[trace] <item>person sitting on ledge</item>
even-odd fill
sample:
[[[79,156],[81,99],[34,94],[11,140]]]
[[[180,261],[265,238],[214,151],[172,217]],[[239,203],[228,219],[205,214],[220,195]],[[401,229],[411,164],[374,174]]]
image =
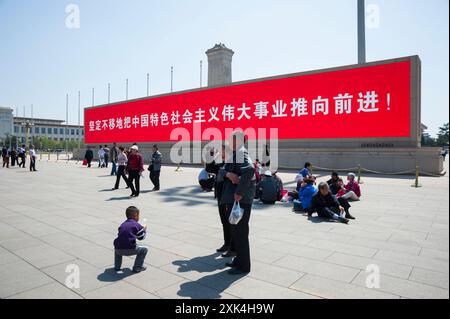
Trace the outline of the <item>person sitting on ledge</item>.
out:
[[[318,187],[318,192],[313,196],[312,201],[311,207],[307,215],[310,216],[316,211],[320,218],[323,218],[338,221],[342,223],[348,224],[349,219],[343,217],[345,210],[339,203],[336,197],[331,194],[329,186],[326,182],[321,182]]]
[[[271,171],[266,171],[263,176],[261,181],[257,184],[256,188],[255,197],[257,199],[259,198],[263,204],[275,204],[279,197],[279,186],[278,182],[272,175]]]
[[[353,173],[349,173],[347,177],[348,182],[345,186],[346,193],[343,195],[341,197],[346,199],[350,201],[359,201],[361,196],[361,192],[360,187],[358,183],[355,179],[356,179],[356,175]]]

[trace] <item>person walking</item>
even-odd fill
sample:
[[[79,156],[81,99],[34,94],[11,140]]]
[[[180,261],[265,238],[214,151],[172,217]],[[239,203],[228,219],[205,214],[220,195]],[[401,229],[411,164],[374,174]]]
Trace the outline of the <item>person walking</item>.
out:
[[[87,168],[90,168],[91,167],[91,163],[94,156],[93,152],[90,147],[91,146],[88,146],[85,154],[84,159],[86,160],[87,164]]]
[[[109,157],[110,149],[106,146],[108,145],[104,145],[104,159],[105,167],[108,168]]]
[[[228,215],[230,215],[234,204],[238,202],[243,211],[243,215],[237,225],[231,225],[232,240],[236,251],[236,256],[231,263],[226,263],[227,266],[232,268],[228,273],[232,275],[241,275],[249,273],[251,269],[249,237],[249,223],[252,205],[255,194],[255,172],[253,164],[245,147],[245,134],[239,130],[231,133],[231,141],[232,155],[227,161],[224,167],[220,169],[218,179],[223,182],[223,186],[221,198],[221,203],[226,205]]]
[[[99,162],[98,167],[103,168],[105,165],[104,159],[105,153],[103,148],[101,144],[99,147],[98,154],[98,160]]]
[[[26,160],[26,149],[24,144],[19,148],[18,155],[20,159],[19,166],[25,168]]]
[[[11,165],[13,168],[16,164],[17,158],[17,153],[15,148],[13,146],[10,151],[10,155]]]
[[[112,176],[117,174],[117,160],[119,153],[119,149],[116,145],[116,143],[113,143],[109,153],[112,166],[111,173],[110,175]]]
[[[37,154],[35,150],[34,145],[31,145],[29,150],[30,160],[30,171],[37,171],[36,168],[36,162]]]
[[[120,146],[118,149],[117,161],[118,169],[116,176],[116,182],[114,187],[113,190],[115,190],[119,188],[120,180],[121,176],[123,178],[127,186],[128,189],[129,185],[129,181],[125,173],[127,165],[128,160],[127,156],[124,151],[124,147]]]
[[[153,151],[151,159],[151,162],[148,169],[150,172],[150,179],[152,182],[154,186],[153,191],[159,191],[160,189],[160,172],[161,170],[162,154],[159,152],[157,144],[153,145]]]
[[[143,158],[138,149],[138,145],[134,145],[130,148],[131,152],[129,156],[127,164],[127,169],[129,176],[128,181],[129,179],[129,185],[132,192],[130,196],[133,197],[138,197],[140,193],[140,179],[141,175],[144,170],[143,166],[144,164]]]
[[[9,167],[9,152],[7,147],[5,146],[3,146],[2,151],[2,155],[3,167],[5,167],[5,165],[8,169]]]

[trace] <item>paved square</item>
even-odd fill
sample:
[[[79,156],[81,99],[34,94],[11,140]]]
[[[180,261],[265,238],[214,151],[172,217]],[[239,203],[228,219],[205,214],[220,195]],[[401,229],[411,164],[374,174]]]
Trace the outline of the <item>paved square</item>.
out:
[[[363,176],[363,201],[353,204],[352,213],[358,218],[347,225],[307,219],[304,215],[293,213],[289,204],[278,203],[274,206],[254,205],[250,225],[252,272],[246,277],[233,277],[226,274],[225,261],[214,250],[222,244],[221,226],[216,205],[211,193],[202,193],[197,183],[198,168],[183,168],[180,173],[170,166],[163,167],[161,192],[149,192],[152,187],[149,179],[141,180],[142,192],[140,198],[130,199],[127,189],[111,191],[114,181],[107,169],[87,168],[73,162],[43,161],[37,163],[38,172],[32,173],[25,169],[13,168],[0,170],[0,298],[449,298],[449,176],[439,178],[421,177],[422,188],[411,188],[412,177]],[[149,225],[149,235],[143,242],[150,247],[146,262],[148,270],[135,276],[129,269],[119,274],[113,273],[113,243],[119,225],[124,219],[125,207],[136,205]],[[374,264],[380,269],[380,288],[366,288],[366,266]],[[80,272],[80,287],[71,289],[66,285],[71,265],[78,265]],[[280,173],[286,187],[294,187],[294,173]],[[124,267],[132,267],[132,259],[124,258]],[[320,176],[319,182],[329,177]]]

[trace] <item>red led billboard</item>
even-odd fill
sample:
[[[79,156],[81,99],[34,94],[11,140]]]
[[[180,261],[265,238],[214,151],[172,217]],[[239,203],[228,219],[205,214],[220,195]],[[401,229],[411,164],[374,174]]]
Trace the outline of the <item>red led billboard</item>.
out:
[[[85,109],[85,139],[87,144],[114,142],[161,142],[170,141],[170,134],[174,128],[185,128],[191,132],[194,125],[201,125],[202,130],[215,127],[224,132],[226,128],[267,128],[278,128],[278,139],[378,138],[409,138],[411,131],[411,60],[404,61],[364,66],[357,66],[338,70],[322,71],[237,83],[221,87],[200,89],[122,102]]]

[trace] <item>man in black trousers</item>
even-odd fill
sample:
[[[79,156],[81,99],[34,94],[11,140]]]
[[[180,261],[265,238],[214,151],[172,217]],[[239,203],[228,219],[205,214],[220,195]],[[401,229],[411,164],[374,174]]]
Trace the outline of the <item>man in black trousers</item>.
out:
[[[214,196],[218,203],[219,216],[220,218],[223,230],[224,244],[215,251],[222,253],[222,257],[232,257],[236,256],[234,245],[232,241],[231,232],[231,226],[229,222],[229,214],[230,210],[228,209],[227,204],[222,204],[221,201],[223,185],[223,180],[219,182],[217,177],[221,168],[225,165],[226,155],[226,148],[224,143],[221,148],[221,152],[216,154],[214,149],[211,150],[205,168],[207,172],[215,175],[214,192]]]
[[[232,155],[227,161],[224,167],[220,169],[218,179],[223,181],[223,186],[221,198],[221,203],[227,206],[227,215],[229,216],[235,202],[239,202],[240,206],[244,212],[242,218],[237,225],[231,225],[232,242],[236,251],[236,256],[231,263],[226,264],[232,268],[228,273],[232,275],[244,275],[250,272],[251,268],[249,240],[249,223],[252,205],[255,193],[255,172],[253,164],[245,147],[245,135],[242,131],[238,130],[231,134],[231,141]]]
[[[150,165],[148,169],[150,172],[150,179],[154,185],[153,191],[159,191],[160,189],[160,175],[162,159],[162,154],[159,152],[157,144],[153,146],[153,151]]]

